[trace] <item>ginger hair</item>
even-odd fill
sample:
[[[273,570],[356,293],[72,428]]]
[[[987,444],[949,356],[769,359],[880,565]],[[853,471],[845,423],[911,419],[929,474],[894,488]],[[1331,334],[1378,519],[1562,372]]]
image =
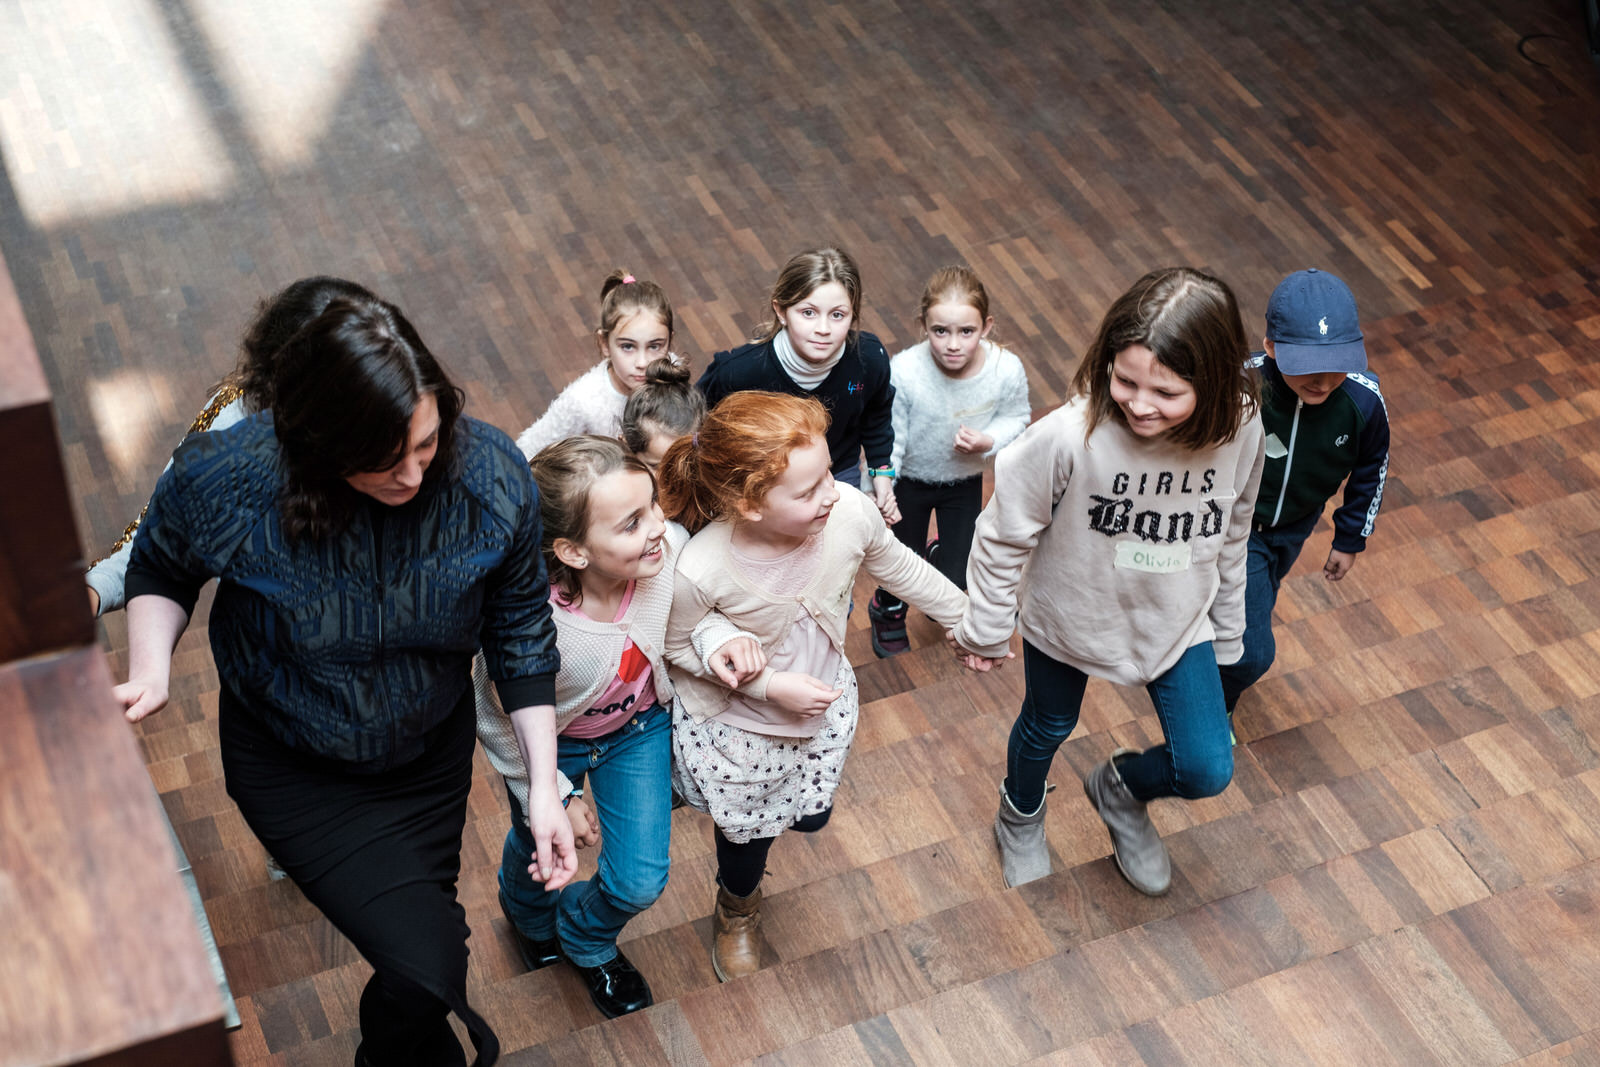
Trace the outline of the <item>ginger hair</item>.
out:
[[[667,451],[657,472],[661,503],[666,516],[693,532],[742,508],[757,509],[787,469],[791,453],[814,440],[825,439],[829,421],[825,407],[815,398],[751,390],[732,393],[711,410],[695,435],[678,439]]]

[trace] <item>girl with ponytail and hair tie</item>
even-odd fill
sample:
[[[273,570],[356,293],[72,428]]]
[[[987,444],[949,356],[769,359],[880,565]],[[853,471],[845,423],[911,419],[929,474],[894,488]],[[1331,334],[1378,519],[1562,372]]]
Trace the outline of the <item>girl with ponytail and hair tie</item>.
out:
[[[877,506],[859,490],[835,481],[827,439],[828,415],[817,398],[744,390],[722,399],[691,438],[681,438],[668,449],[659,472],[664,511],[695,534],[680,554],[665,649],[680,702],[673,719],[674,784],[688,804],[713,816],[719,872],[714,921],[713,969],[724,982],[759,969],[760,882],[771,843],[786,829],[814,832],[825,826],[856,724],[858,704],[855,676],[844,653],[848,607],[857,570],[862,566],[885,587],[949,627],[961,617],[966,595],[892,535]],[[766,666],[733,689],[722,684],[696,648],[695,631],[714,612],[761,642]]]
[[[519,435],[516,443],[528,459],[550,444],[570,436],[590,434],[612,437],[619,436],[624,407],[630,396],[646,383],[648,365],[661,358],[677,359],[671,352],[674,319],[671,304],[660,286],[619,269],[607,276],[601,288],[601,316],[594,338],[602,361],[565,388],[538,419]]]

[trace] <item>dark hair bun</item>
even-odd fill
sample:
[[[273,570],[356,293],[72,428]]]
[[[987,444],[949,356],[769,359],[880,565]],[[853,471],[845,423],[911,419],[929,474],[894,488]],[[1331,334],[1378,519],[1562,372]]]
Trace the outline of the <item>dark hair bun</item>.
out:
[[[683,386],[689,383],[691,375],[687,365],[675,361],[671,356],[656,359],[647,366],[645,374],[646,383],[676,386]]]

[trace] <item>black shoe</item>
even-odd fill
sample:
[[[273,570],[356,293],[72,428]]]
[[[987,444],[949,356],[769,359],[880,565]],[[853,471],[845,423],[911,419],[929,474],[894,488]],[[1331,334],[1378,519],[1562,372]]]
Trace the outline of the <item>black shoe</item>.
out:
[[[500,906],[510,926],[514,940],[525,965],[530,971],[544,968],[559,962],[563,958],[560,953],[558,938],[536,939],[528,937],[517,926],[515,920],[511,917],[506,898],[502,890],[499,894]]]
[[[592,1001],[598,1010],[608,1018],[615,1018],[653,1005],[653,996],[645,978],[619,950],[613,959],[593,967],[586,967],[573,963],[574,968],[584,980]]]
[[[940,551],[940,542],[937,537],[928,541],[925,547],[924,558],[928,563],[939,569]]]
[[[906,626],[907,607],[902,603],[895,609],[885,609],[879,605],[875,595],[868,607],[871,643],[874,653],[880,658],[888,658],[908,650],[910,646]]]

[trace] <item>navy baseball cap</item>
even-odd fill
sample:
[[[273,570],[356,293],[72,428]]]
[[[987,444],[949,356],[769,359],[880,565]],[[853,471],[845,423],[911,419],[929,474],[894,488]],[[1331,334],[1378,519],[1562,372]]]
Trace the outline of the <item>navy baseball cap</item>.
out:
[[[1274,354],[1280,372],[1294,375],[1333,372],[1348,373],[1364,371],[1368,366],[1355,300],[1348,286],[1337,275],[1309,268],[1289,275],[1273,290],[1266,312],[1267,338],[1273,342]]]

